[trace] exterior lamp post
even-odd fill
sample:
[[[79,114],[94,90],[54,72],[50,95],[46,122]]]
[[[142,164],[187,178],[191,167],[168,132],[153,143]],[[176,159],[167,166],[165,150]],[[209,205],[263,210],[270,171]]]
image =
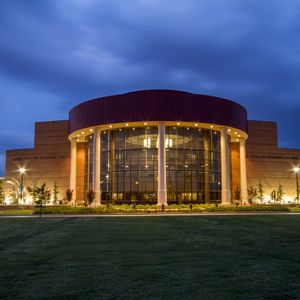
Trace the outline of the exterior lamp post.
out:
[[[300,168],[298,167],[294,167],[293,170],[295,172],[296,178],[296,199],[299,205],[299,187],[298,174],[300,170]]]
[[[23,182],[24,174],[26,170],[25,168],[19,168],[19,172],[21,176],[20,181],[20,200],[22,206],[23,200]]]

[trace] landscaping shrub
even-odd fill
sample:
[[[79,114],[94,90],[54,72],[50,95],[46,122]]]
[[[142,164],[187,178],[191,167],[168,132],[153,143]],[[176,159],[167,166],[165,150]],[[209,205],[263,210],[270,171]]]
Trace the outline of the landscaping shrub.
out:
[[[247,212],[272,211],[290,211],[290,210],[287,206],[279,205],[264,205],[244,206],[230,206],[220,205],[217,207],[213,207],[207,208],[206,212]]]
[[[97,207],[83,207],[61,206],[51,206],[43,207],[42,212],[44,214],[97,214],[140,213],[152,213],[161,212],[161,209],[155,205],[146,204],[145,206],[140,204],[135,206],[135,210],[133,205],[125,204],[123,205],[110,205],[108,206],[104,205]],[[174,213],[179,212],[183,213],[198,212],[198,213],[205,212],[252,212],[279,211],[277,212],[299,211],[300,208],[284,206],[282,205],[266,205],[244,206],[237,206],[219,205],[218,207],[213,204],[193,204],[192,210],[190,210],[190,206],[187,204],[183,204],[177,205],[173,204],[166,207],[165,210],[166,213]],[[34,214],[39,213],[35,209]]]
[[[29,215],[33,214],[33,210],[31,209],[6,209],[2,210],[1,208],[0,213],[0,215]]]

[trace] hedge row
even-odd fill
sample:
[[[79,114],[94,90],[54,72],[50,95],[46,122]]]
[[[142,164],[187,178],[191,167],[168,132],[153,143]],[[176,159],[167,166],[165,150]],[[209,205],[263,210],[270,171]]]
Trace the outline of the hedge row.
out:
[[[43,214],[100,214],[133,213],[154,213],[161,212],[161,209],[154,205],[136,205],[135,208],[131,205],[111,205],[108,207],[104,205],[99,207],[82,207],[60,206],[53,206],[45,207],[41,210]],[[244,206],[230,206],[220,205],[217,207],[214,205],[193,205],[191,210],[189,205],[180,204],[182,205],[171,205],[165,208],[165,213],[174,213],[181,212],[179,213],[200,212],[257,212],[272,211],[283,212],[294,211],[294,209],[290,209],[289,207],[280,205],[266,205]],[[38,214],[40,209],[35,209],[33,214]]]
[[[9,209],[4,209],[2,210],[1,208],[0,213],[0,215],[31,215],[34,211],[31,209],[21,209],[19,208],[15,209],[11,209],[7,208]]]

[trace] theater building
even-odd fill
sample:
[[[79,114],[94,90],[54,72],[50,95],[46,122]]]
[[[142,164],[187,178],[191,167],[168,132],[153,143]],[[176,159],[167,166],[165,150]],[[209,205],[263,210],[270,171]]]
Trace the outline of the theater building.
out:
[[[247,187],[256,185],[260,180],[264,185],[267,200],[268,193],[281,183],[286,192],[286,199],[293,200],[295,196],[295,178],[291,168],[298,165],[300,158],[300,150],[278,148],[276,122],[248,121],[246,109],[236,102],[221,98],[170,90],[147,90],[93,99],[82,103],[71,109],[68,120],[59,121],[37,122],[35,128],[34,149],[8,150],[6,158],[6,179],[19,178],[18,170],[21,166],[27,170],[23,176],[24,186],[45,182],[51,188],[56,184],[60,193],[59,197],[63,198],[67,189],[73,190],[73,202],[80,206],[89,190],[95,191],[95,204],[116,203],[154,203],[167,205],[174,203],[209,203],[218,201],[224,204],[232,203],[235,188],[239,187],[242,200],[247,203]]]

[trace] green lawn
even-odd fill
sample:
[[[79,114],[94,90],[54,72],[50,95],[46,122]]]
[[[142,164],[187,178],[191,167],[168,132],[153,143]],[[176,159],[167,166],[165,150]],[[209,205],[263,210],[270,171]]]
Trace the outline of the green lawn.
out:
[[[133,217],[111,218],[44,218],[12,219],[0,218],[0,298],[23,299],[67,299],[212,299],[216,300],[233,299],[300,299],[300,215],[288,216],[222,216],[188,217]]]

